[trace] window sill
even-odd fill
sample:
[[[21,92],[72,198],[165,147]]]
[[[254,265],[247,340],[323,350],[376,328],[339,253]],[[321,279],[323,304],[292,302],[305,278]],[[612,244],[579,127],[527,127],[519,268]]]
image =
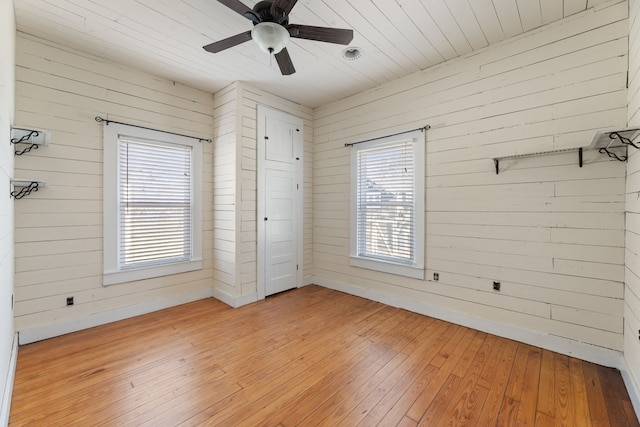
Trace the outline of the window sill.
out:
[[[103,277],[103,286],[111,285],[129,282],[164,276],[202,269],[202,259],[170,264],[152,266],[128,270],[120,271],[104,272]]]
[[[425,274],[424,268],[420,267],[416,267],[369,259],[367,259],[351,256],[350,259],[350,265],[353,266],[382,272],[422,280],[424,280]]]

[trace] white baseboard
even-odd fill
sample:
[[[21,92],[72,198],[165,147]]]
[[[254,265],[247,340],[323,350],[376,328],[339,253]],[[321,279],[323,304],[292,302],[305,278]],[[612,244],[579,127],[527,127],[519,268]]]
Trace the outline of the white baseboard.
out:
[[[0,426],[7,427],[9,420],[10,408],[13,389],[15,374],[17,360],[18,346],[18,334],[16,333],[14,337],[7,374],[0,410]]]
[[[640,389],[630,374],[622,353],[620,352],[565,338],[525,329],[473,316],[463,313],[387,293],[372,290],[359,286],[317,277],[313,277],[312,283],[325,287],[414,312],[514,340],[601,365],[615,368],[620,370],[622,376],[636,414],[640,420]]]
[[[44,326],[19,330],[19,344],[26,344],[105,324],[156,311],[190,302],[212,297],[212,292],[210,287],[185,294],[178,295],[109,311],[92,314],[78,318],[65,320]]]
[[[247,295],[235,297],[230,295],[225,292],[215,288],[213,290],[213,297],[226,304],[234,308],[236,308],[253,303],[258,301],[258,293],[252,293]]]

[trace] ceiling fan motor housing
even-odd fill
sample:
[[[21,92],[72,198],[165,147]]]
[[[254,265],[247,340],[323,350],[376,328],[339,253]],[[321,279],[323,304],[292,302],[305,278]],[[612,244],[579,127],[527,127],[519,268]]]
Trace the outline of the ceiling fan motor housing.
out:
[[[259,2],[254,6],[253,11],[257,19],[257,23],[254,19],[254,25],[264,22],[274,22],[283,26],[288,25],[289,21],[288,15],[282,10],[277,8],[273,9],[273,1],[269,0],[264,0]]]

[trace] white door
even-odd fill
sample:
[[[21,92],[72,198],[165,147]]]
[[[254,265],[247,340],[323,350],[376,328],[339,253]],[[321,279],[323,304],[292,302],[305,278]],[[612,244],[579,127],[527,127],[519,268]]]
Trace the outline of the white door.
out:
[[[282,112],[259,106],[258,112],[258,294],[260,298],[300,286],[302,281],[302,159],[303,149],[302,120]]]

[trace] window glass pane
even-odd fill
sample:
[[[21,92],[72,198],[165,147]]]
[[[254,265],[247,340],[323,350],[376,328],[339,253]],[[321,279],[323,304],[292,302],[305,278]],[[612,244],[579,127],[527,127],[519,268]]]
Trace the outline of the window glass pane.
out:
[[[414,249],[414,154],[412,141],[404,141],[379,147],[359,150],[357,156],[357,248],[358,256],[390,261],[398,263],[413,264],[415,258]]]
[[[119,264],[122,269],[190,260],[192,253],[192,196],[191,147],[143,141],[130,138],[120,138],[119,143]]]

